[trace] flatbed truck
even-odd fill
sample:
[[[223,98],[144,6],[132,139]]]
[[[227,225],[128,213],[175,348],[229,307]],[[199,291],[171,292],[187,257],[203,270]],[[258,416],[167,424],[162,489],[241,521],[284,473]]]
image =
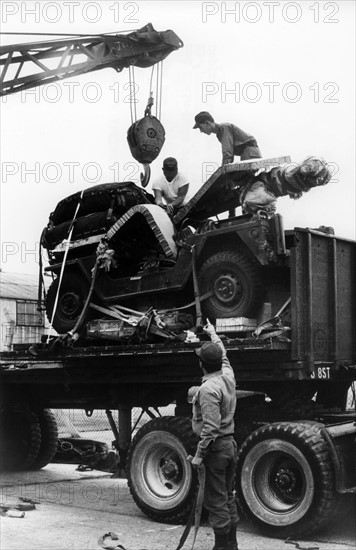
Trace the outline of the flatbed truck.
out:
[[[356,243],[333,235],[331,231],[300,228],[284,232],[279,216],[234,216],[211,225],[210,218],[240,205],[240,190],[259,169],[289,161],[282,158],[243,165],[228,165],[220,168],[173,220],[183,245],[176,262],[172,228],[167,236],[152,219],[155,208],[139,206],[130,213],[144,218],[157,238],[144,241],[143,249],[152,247],[157,255],[142,266],[143,257],[139,257],[131,272],[97,283],[96,308],[108,308],[127,298],[130,308],[164,298],[156,307],[171,307],[195,297],[198,318],[205,314],[235,318],[270,309],[272,317],[262,318],[256,329],[243,334],[226,329],[224,342],[237,379],[236,440],[239,447],[235,494],[240,509],[257,527],[272,536],[282,537],[308,535],[335,517],[341,495],[356,491],[355,444],[355,412],[347,408],[347,396],[356,379]],[[57,448],[58,431],[51,409],[80,408],[90,413],[95,409],[105,409],[113,429],[122,466],[126,468],[129,487],[136,504],[152,518],[169,522],[183,522],[191,510],[198,480],[186,457],[195,452],[196,440],[190,426],[190,388],[199,385],[201,375],[195,350],[199,343],[166,341],[162,343],[96,343],[79,340],[71,347],[38,345],[0,354],[1,411],[0,420],[0,467],[16,469],[39,469],[50,462]],[[184,45],[172,31],[156,33],[151,24],[128,35],[102,35],[2,46],[0,96],[107,67],[120,71],[131,65],[150,67]],[[88,292],[84,279],[92,271],[95,249],[102,235],[96,233],[73,242],[68,264],[72,270],[59,298],[60,306],[56,312],[55,302],[58,289],[53,285],[46,309],[59,333],[73,330]],[[131,409],[138,406],[150,412],[174,402],[175,416],[151,418],[131,439]],[[58,278],[51,283],[58,286],[65,250],[55,243],[48,271]],[[120,237],[132,235],[119,220],[107,234],[120,252]],[[196,233],[192,232],[185,220],[193,215]],[[199,285],[207,300],[199,310]],[[110,412],[118,409],[118,427]],[[145,165],[151,159],[134,157]],[[148,134],[156,137],[155,127]],[[75,222],[69,219],[70,231]]]
[[[283,537],[310,534],[335,516],[335,508],[342,494],[356,492],[355,454],[356,414],[347,405],[347,396],[356,379],[355,346],[356,288],[354,282],[356,255],[356,243],[323,231],[297,227],[288,233],[289,255],[290,298],[280,312],[253,332],[241,334],[227,331],[222,336],[237,379],[236,441],[239,447],[236,492],[239,508],[258,528],[272,536]],[[90,414],[94,409],[118,410],[118,423],[114,428],[122,464],[125,464],[130,490],[137,505],[152,518],[169,522],[183,522],[191,508],[197,485],[196,475],[185,458],[195,450],[196,440],[190,426],[189,389],[200,384],[201,375],[195,350],[201,343],[165,341],[161,342],[128,344],[77,342],[73,347],[48,350],[45,345],[32,349],[3,352],[0,357],[0,377],[2,392],[2,436],[12,453],[11,462],[19,468],[36,468],[46,465],[54,451],[53,420],[49,416],[49,409],[82,408]],[[131,441],[131,411],[134,406],[151,412],[152,419],[142,426]],[[175,403],[175,416],[154,418],[154,410]]]

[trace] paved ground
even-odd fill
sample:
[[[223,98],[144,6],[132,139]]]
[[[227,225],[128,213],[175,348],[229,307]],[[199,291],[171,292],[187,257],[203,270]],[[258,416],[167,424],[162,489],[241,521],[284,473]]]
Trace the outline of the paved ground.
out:
[[[119,536],[119,541],[126,550],[175,550],[184,527],[156,523],[149,519],[137,508],[130,495],[124,479],[112,479],[109,474],[96,471],[86,472],[78,472],[73,465],[52,464],[38,472],[11,473],[1,475],[1,501],[14,497],[26,497],[38,502],[35,510],[27,511],[24,518],[1,517],[1,533],[0,546],[1,550],[92,550],[101,549],[98,541],[105,533],[114,532]],[[355,509],[343,521],[339,521],[309,541],[297,541],[300,549],[339,550],[350,550],[355,548],[356,538]],[[241,521],[239,528],[239,549],[244,550],[292,550],[298,546],[283,541],[264,537],[255,531],[245,522]],[[203,525],[199,531],[195,546],[195,550],[211,550],[213,543],[211,532],[207,525]],[[184,549],[191,549],[191,538],[184,545]]]

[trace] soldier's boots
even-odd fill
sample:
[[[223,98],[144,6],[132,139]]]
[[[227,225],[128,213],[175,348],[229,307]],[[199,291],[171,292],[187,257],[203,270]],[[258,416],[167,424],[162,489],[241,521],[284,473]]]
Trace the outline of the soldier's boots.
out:
[[[214,546],[212,550],[228,550],[228,533],[221,534],[214,531],[215,538],[215,542]]]
[[[230,530],[228,534],[226,550],[238,550],[237,536],[236,533],[237,529],[237,525],[235,524],[236,525],[231,525]]]

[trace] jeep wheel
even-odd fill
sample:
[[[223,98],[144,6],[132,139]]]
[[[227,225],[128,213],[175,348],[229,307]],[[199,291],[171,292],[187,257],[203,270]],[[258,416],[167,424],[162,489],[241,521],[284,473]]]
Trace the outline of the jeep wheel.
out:
[[[259,529],[272,537],[283,538],[306,535],[315,531],[326,523],[334,509],[335,496],[333,467],[327,446],[320,433],[320,427],[315,423],[289,423],[285,422],[267,425],[252,433],[243,444],[238,454],[237,477],[237,498],[240,511]]]
[[[197,487],[197,477],[190,464],[187,460],[187,455],[194,454],[196,446],[196,437],[193,433],[188,419],[175,417],[163,417],[151,421],[145,424],[138,432],[131,443],[127,459],[127,472],[129,489],[136,503],[141,510],[150,517],[161,522],[174,522],[179,523],[185,520],[190,513]]]
[[[76,273],[64,273],[60,287],[59,295],[53,322],[53,327],[59,334],[63,334],[73,329],[83,309],[89,290],[89,286],[82,276]],[[57,277],[49,287],[46,300],[46,312],[48,320],[51,322],[59,283],[59,277]]]
[[[242,252],[225,250],[215,254],[205,261],[199,271],[199,289],[201,294],[208,292],[214,292],[211,296],[204,301],[202,306],[206,316],[214,319],[231,317],[246,316],[254,314],[257,307],[261,305],[263,293],[263,287],[260,279],[258,265],[246,257]]]

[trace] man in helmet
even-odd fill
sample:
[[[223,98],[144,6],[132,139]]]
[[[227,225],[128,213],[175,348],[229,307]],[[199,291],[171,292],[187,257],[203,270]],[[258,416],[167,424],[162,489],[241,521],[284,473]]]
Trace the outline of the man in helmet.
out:
[[[206,479],[204,499],[204,505],[209,512],[209,521],[215,536],[215,544],[213,550],[237,550],[236,532],[237,524],[239,519],[233,492],[237,459],[237,448],[234,436],[234,416],[236,405],[236,385],[234,373],[221,340],[216,333],[213,325],[208,320],[204,330],[210,337],[211,342],[205,342],[197,351],[200,361],[200,366],[204,374],[202,382],[193,399],[193,411],[192,426],[193,430],[199,437],[199,441],[195,455],[191,461],[193,468],[199,468],[204,463],[206,470]]]
[[[178,209],[187,203],[187,194],[189,187],[189,181],[182,173],[178,171],[178,164],[176,159],[172,157],[168,157],[163,162],[163,175],[152,184],[152,188],[155,198],[155,203],[165,209],[169,215],[175,214]]]
[[[256,158],[262,158],[261,152],[254,137],[245,132],[235,125],[230,123],[216,123],[209,112],[200,112],[195,117],[195,122],[193,129],[199,128],[201,132],[209,135],[213,133],[221,143],[222,149],[222,164],[232,163],[236,155],[240,156],[241,161]]]

